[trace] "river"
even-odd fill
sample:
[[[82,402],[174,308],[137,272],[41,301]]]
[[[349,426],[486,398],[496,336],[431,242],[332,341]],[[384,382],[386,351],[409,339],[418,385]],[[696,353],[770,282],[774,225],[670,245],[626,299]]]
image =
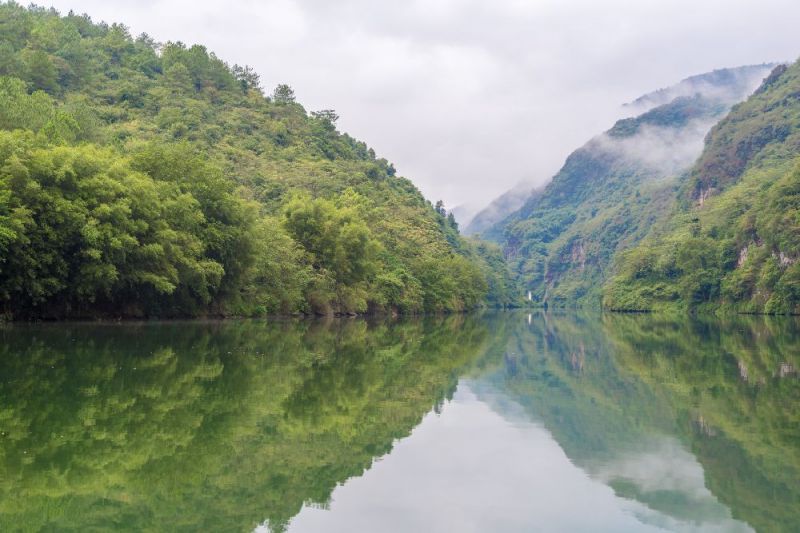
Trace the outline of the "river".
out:
[[[158,322],[111,324],[14,324],[0,327],[0,530],[5,531],[513,532],[521,531],[796,531],[800,516],[800,321],[792,318],[736,317],[726,319],[589,313],[489,312],[419,319],[360,319]]]

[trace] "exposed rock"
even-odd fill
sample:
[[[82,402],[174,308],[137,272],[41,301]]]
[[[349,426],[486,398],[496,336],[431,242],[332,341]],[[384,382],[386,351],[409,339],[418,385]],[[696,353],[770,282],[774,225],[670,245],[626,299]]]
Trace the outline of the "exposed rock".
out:
[[[693,422],[693,424],[699,433],[706,436],[713,437],[717,435],[717,432],[703,416],[704,415],[698,415],[696,419]]]
[[[797,369],[790,363],[786,362],[782,362],[779,367],[778,376],[782,378],[792,375],[797,375]]]
[[[709,188],[701,189],[698,199],[698,204],[701,208],[703,206],[707,199],[711,196],[714,189],[713,187],[707,187]]]
[[[737,267],[740,267],[747,261],[749,249],[749,245],[746,245],[741,249],[739,253],[739,257],[737,263]]]
[[[571,252],[571,260],[572,264],[579,264],[581,270],[585,268],[586,260],[586,252],[582,242],[578,241],[572,245]]]
[[[740,377],[744,382],[748,381],[748,370],[745,364],[742,360],[738,360],[738,367],[740,375]]]
[[[779,252],[778,257],[777,257],[781,266],[786,267],[793,265],[797,260],[797,258],[793,258],[787,255],[783,252]]]

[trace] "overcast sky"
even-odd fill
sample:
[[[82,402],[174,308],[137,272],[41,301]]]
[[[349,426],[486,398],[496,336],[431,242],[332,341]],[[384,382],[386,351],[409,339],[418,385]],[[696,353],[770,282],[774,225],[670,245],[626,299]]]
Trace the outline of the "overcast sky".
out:
[[[614,123],[623,102],[686,77],[722,67],[796,59],[800,54],[800,2],[794,0],[421,0],[390,1],[348,0],[227,0],[223,2],[193,0],[58,0],[48,3],[61,11],[87,12],[95,21],[124,22],[135,36],[144,31],[161,42],[169,40],[203,44],[227,62],[251,65],[258,71],[268,92],[278,83],[289,83],[307,110],[334,108],[340,115],[339,128],[364,141],[396,165],[399,173],[413,180],[430,200],[444,199],[449,207],[470,203],[479,208],[523,179],[541,183],[550,179],[573,149]]]

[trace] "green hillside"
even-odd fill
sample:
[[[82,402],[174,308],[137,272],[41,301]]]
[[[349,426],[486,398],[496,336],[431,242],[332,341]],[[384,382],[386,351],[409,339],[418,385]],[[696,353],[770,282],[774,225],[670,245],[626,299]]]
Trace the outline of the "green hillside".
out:
[[[503,244],[512,271],[536,302],[552,305],[600,304],[602,285],[617,254],[638,242],[673,208],[678,177],[687,170],[701,153],[705,134],[736,102],[744,99],[769,72],[768,65],[760,65],[719,71],[688,79],[675,87],[646,96],[630,105],[641,111],[638,116],[618,121],[610,130],[594,138],[570,155],[562,168],[544,190],[531,196],[522,208],[486,232],[484,236]]]
[[[133,39],[124,26],[93,23],[88,17],[8,3],[0,4],[0,314],[8,319],[107,316],[174,316],[318,312],[436,312],[508,303],[507,284],[499,252],[492,247],[472,245],[459,236],[456,225],[430,204],[409,180],[396,176],[394,167],[361,142],[337,130],[334,110],[307,113],[285,84],[266,97],[252,68],[228,65],[201,46],[155,42],[145,34]]]
[[[800,63],[789,67],[779,66],[752,97],[736,107],[710,133],[703,154],[681,185],[678,206],[661,229],[636,248],[621,256],[617,264],[618,273],[604,290],[604,305],[614,309],[637,310],[673,309],[718,310],[764,313],[800,313],[800,159]]]

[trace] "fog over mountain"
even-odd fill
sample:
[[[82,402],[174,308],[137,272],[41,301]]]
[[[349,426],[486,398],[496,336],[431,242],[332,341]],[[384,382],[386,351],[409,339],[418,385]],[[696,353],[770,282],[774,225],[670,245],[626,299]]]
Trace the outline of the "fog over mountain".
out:
[[[729,0],[653,2],[611,1],[432,0],[403,2],[292,0],[230,0],[221,8],[219,2],[179,0],[51,0],[43,3],[64,11],[89,12],[94,19],[126,23],[134,35],[145,31],[159,41],[174,40],[203,44],[230,63],[249,64],[257,70],[267,91],[279,83],[289,83],[308,110],[334,108],[340,116],[339,129],[367,142],[416,183],[431,201],[442,199],[449,208],[464,204],[482,206],[523,180],[540,186],[556,173],[569,153],[619,118],[619,105],[676,80],[724,66],[793,60],[797,54],[796,22],[800,16],[800,4],[790,0]]]
[[[528,197],[520,208],[489,227],[478,230],[472,225],[468,229],[502,244],[512,269],[532,291],[533,298],[542,302],[559,305],[577,301],[599,302],[598,291],[616,255],[639,241],[669,212],[675,201],[674,190],[680,179],[702,153],[706,136],[734,105],[745,100],[770,73],[774,65],[764,64],[712,71],[639,98],[634,106],[647,110],[636,116],[618,120],[611,129],[594,137],[569,155],[561,169],[547,186]],[[501,218],[503,202],[494,202],[486,211],[494,219]],[[668,102],[659,104],[664,98],[671,98]]]
[[[469,220],[465,222],[461,232],[467,235],[479,234],[488,229],[495,224],[501,221],[510,214],[522,207],[537,189],[530,181],[523,181],[518,184],[495,199],[487,206],[479,212],[473,215]],[[455,213],[456,218],[458,219],[458,213]]]
[[[741,101],[755,90],[763,79],[765,70],[776,66],[776,64],[765,64],[734,68],[719,68],[708,73],[691,76],[674,85],[648,93],[624,105],[624,109],[632,116],[646,112],[656,107],[670,102],[676,98],[702,94],[708,97],[713,97],[723,101],[734,102]]]
[[[756,89],[774,65],[764,64],[733,68],[725,68],[687,78],[673,85],[646,94],[619,108],[619,117],[638,115],[646,117],[643,123],[632,116],[617,123],[613,129],[594,138],[588,143],[588,147],[662,176],[669,176],[680,172],[692,164],[702,150],[704,137],[719,118],[698,118],[693,115],[697,107],[714,102],[721,109],[743,100]],[[459,212],[454,212],[465,234],[481,234],[522,207],[536,188],[534,179],[521,182],[494,200],[482,210],[468,218],[459,218]],[[673,118],[678,118],[680,128],[676,126]],[[652,119],[655,123],[648,123],[646,119]],[[657,109],[671,103],[669,107]]]

